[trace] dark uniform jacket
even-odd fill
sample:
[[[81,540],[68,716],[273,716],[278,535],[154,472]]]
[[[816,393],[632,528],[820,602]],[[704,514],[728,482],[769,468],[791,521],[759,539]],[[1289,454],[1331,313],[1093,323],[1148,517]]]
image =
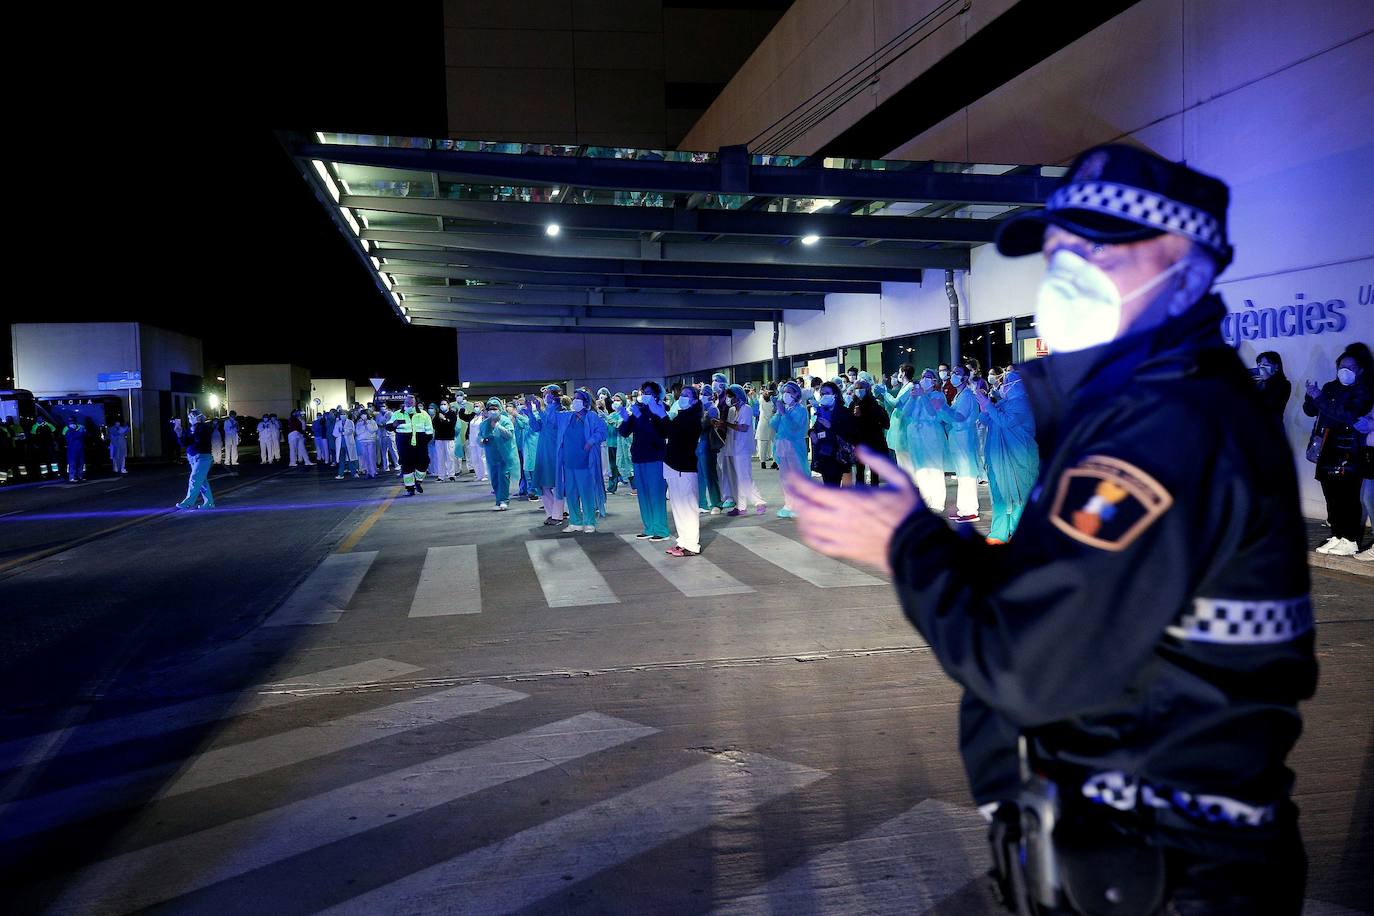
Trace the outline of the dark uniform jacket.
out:
[[[1015,737],[1027,734],[1036,766],[1056,780],[1064,797],[1111,805],[1160,842],[1228,855],[1272,855],[1287,817],[1292,775],[1283,763],[1301,731],[1297,702],[1313,694],[1316,676],[1306,546],[1293,458],[1277,418],[1263,410],[1251,378],[1218,333],[1225,306],[1211,295],[1162,327],[1088,350],[1044,359],[1022,370],[1037,424],[1042,469],[1015,536],[1007,546],[989,546],[967,529],[955,531],[929,510],[912,513],[893,538],[890,557],[902,606],[948,673],[967,690],[961,714],[961,746],[975,797],[980,804],[1011,798],[1017,787]]]
[[[434,430],[434,439],[442,441],[454,441],[457,419],[457,413],[452,410],[448,411],[437,411],[432,418],[432,423]]]

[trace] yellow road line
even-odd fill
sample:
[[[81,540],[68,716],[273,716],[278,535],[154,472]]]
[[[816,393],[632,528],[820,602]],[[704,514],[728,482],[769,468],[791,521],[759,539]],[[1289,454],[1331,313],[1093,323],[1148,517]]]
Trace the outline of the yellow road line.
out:
[[[397,497],[402,489],[399,485],[392,488],[387,498],[362,521],[357,528],[344,539],[333,552],[339,554],[349,552],[362,538],[379,519],[389,506]]]

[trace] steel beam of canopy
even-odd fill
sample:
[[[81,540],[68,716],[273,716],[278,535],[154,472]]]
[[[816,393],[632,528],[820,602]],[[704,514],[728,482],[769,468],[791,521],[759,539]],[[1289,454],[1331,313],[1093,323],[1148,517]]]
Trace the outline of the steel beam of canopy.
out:
[[[497,326],[460,320],[425,318],[415,318],[411,323],[416,326],[444,327],[470,331],[489,332],[583,334],[640,336],[692,336],[729,337],[733,332],[727,329],[699,329],[599,327],[506,326]]]
[[[684,294],[605,292],[582,290],[554,290],[480,286],[433,287],[423,286],[408,287],[398,284],[396,289],[408,299],[418,296],[429,296],[443,299],[531,304],[548,304],[617,307],[642,307],[771,312],[780,309],[824,310],[824,297],[812,295],[736,295],[720,293]]]
[[[405,304],[409,314],[413,315],[484,318],[582,318],[627,321],[652,320],[659,326],[669,327],[674,326],[693,327],[708,326],[746,330],[753,329],[756,321],[762,321],[767,319],[737,313],[725,316],[699,310],[590,308],[570,305],[516,305],[500,303],[466,303],[425,300],[407,300]]]
[[[391,258],[386,268],[393,276],[441,278],[515,284],[525,286],[673,290],[706,290],[811,293],[821,295],[825,293],[881,293],[881,283],[866,281],[837,281],[778,280],[754,278],[680,277],[657,277],[588,273],[561,273],[477,267],[459,268],[442,265],[405,262]]]
[[[753,330],[753,322],[699,320],[681,319],[667,322],[656,319],[640,318],[635,319],[569,316],[506,316],[471,314],[455,314],[449,317],[438,313],[412,316],[412,321],[421,316],[428,320],[459,320],[476,324],[519,327],[567,327],[702,330]]]
[[[896,249],[862,248],[823,244],[803,246],[712,242],[650,242],[639,240],[507,236],[447,231],[365,229],[361,237],[372,242],[416,244],[431,247],[506,253],[539,257],[679,261],[703,263],[761,263],[785,266],[826,266],[830,267],[968,269],[970,262],[968,249]]]
[[[346,195],[340,200],[343,206],[369,210],[535,226],[557,223],[564,229],[657,232],[680,232],[719,235],[798,236],[814,233],[829,238],[874,239],[959,243],[986,243],[994,240],[997,221],[972,219],[933,219],[901,216],[867,217],[821,213],[790,213],[738,210],[713,210],[583,204],[536,203]]]
[[[309,143],[296,143],[291,150],[297,157],[355,165],[437,173],[446,179],[488,184],[545,186],[566,185],[588,188],[627,189],[673,193],[737,193],[773,197],[932,201],[941,200],[1000,205],[1040,205],[1046,200],[1058,179],[1032,174],[985,175],[935,171],[914,167],[915,163],[894,163],[891,169],[826,168],[816,165],[783,167],[754,164],[742,147],[725,147],[715,162],[700,163],[566,156],[527,155]]]
[[[813,264],[785,265],[758,263],[699,263],[563,257],[544,257],[487,251],[429,250],[383,247],[373,249],[372,254],[387,261],[512,269],[545,272],[588,272],[632,276],[738,278],[826,281],[831,280],[877,282],[922,282],[923,274],[919,267],[839,267]]]

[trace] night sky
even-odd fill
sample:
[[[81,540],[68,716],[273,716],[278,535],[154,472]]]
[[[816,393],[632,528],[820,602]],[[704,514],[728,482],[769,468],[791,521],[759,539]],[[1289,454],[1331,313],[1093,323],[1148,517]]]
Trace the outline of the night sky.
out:
[[[201,337],[208,368],[234,362],[295,362],[319,377],[347,376],[359,381],[386,372],[389,384],[432,386],[457,380],[454,331],[408,327],[389,308],[272,134],[275,128],[444,136],[446,131],[442,2],[411,0],[390,4],[221,4],[172,13],[170,7],[96,12],[65,8],[84,23],[79,35],[68,22],[38,23],[28,33],[61,46],[62,63],[32,76],[53,91],[25,113],[35,123],[58,122],[37,136],[61,140],[45,168],[25,170],[27,179],[58,186],[42,220],[60,232],[74,223],[64,184],[85,212],[85,246],[40,244],[33,267],[62,295],[8,300],[0,333],[0,379],[12,375],[8,323],[21,320],[138,320]]]

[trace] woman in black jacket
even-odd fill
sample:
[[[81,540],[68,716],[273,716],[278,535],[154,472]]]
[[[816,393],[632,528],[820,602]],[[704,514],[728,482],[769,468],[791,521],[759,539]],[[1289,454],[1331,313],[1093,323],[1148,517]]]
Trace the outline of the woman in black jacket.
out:
[[[1253,373],[1256,379],[1256,390],[1260,397],[1265,413],[1275,417],[1281,421],[1292,391],[1292,384],[1285,375],[1281,356],[1277,352],[1265,351],[1257,357],[1255,369]]]
[[[881,455],[888,455],[886,432],[890,423],[889,415],[882,405],[871,394],[871,382],[862,375],[856,386],[853,400],[849,409],[854,418],[856,439],[853,444],[865,446]],[[862,486],[865,482],[865,465],[856,461],[854,475],[855,486]],[[876,487],[881,483],[876,469],[868,468],[869,484]]]
[[[820,473],[826,486],[840,487],[843,475],[851,471],[853,458],[852,454],[857,432],[854,417],[842,404],[839,386],[832,382],[825,382],[819,388],[816,412],[812,419],[810,437],[812,452],[812,468]]]
[[[1363,344],[1353,344],[1337,359],[1337,379],[1327,383],[1319,389],[1311,380],[1307,380],[1303,411],[1308,416],[1316,417],[1309,454],[1316,457],[1316,477],[1320,482],[1327,506],[1328,519],[1332,532],[1332,538],[1316,549],[1318,553],[1339,556],[1353,556],[1357,551],[1362,532],[1360,493],[1362,483],[1358,463],[1359,449],[1365,438],[1353,427],[1356,422],[1369,411],[1374,400],[1374,390],[1371,386],[1371,358],[1369,348]]]

